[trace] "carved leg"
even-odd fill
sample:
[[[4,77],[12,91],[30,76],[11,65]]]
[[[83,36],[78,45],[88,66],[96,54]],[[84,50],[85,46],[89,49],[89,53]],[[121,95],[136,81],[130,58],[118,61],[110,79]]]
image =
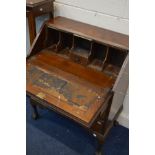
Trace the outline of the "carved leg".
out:
[[[32,105],[32,117],[34,120],[38,119],[39,115],[38,116],[37,106],[36,105]]]
[[[39,115],[37,110],[37,106],[34,104],[33,103],[32,99],[31,101],[31,105],[32,113],[32,117],[34,120],[38,119]]]
[[[100,131],[97,131],[103,136],[99,136],[97,137],[98,143],[97,149],[95,155],[103,155],[102,149],[105,138],[107,134],[108,123],[108,119],[111,107],[113,96],[113,92],[112,94],[109,100],[108,99],[108,104],[107,108],[103,114],[101,115],[100,120],[102,127],[101,125]]]

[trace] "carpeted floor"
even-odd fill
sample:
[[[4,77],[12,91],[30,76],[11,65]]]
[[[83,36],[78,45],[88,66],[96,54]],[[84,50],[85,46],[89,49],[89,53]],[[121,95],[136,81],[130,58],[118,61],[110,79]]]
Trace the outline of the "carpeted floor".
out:
[[[64,118],[57,114],[53,112],[46,110],[39,109],[40,118],[39,119],[35,121],[36,120],[31,119],[31,111],[29,102],[29,98],[27,96],[27,130],[26,128],[27,136],[27,144],[26,148],[27,152],[27,155],[92,155],[95,151],[96,142],[95,138],[91,135],[88,134],[85,130],[75,123],[69,120]],[[129,141],[129,131],[128,129],[121,126],[116,126],[118,127],[113,127],[111,131],[106,139],[104,146],[104,151],[105,155],[128,155],[129,153],[129,147],[128,149]]]

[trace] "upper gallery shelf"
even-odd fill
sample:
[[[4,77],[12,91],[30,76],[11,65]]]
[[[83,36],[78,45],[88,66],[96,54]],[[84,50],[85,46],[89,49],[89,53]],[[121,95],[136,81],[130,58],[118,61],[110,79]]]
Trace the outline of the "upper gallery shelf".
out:
[[[128,50],[129,48],[129,39],[128,35],[122,34],[105,29],[94,26],[80,22],[72,20],[67,18],[61,17],[57,17],[54,19],[52,19],[47,23],[49,27],[52,27],[56,29],[60,29],[74,34],[77,35],[90,39],[91,39],[98,42],[103,43],[110,46],[117,48],[121,48],[123,50]]]

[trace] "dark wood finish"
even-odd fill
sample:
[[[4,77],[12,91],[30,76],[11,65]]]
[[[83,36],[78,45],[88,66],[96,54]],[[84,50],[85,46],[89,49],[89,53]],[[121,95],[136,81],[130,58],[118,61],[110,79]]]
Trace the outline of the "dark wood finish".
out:
[[[38,119],[39,115],[37,109],[37,108],[35,100],[31,99],[30,100],[32,112],[32,117],[34,120]]]
[[[79,119],[85,123],[91,124],[90,123],[99,108],[103,103],[109,91],[108,87],[113,84],[111,79],[105,75],[101,75],[100,73],[93,70],[88,70],[84,67],[79,65],[72,62],[67,61],[63,58],[50,54],[49,52],[43,51],[31,59],[28,60],[27,65],[27,91],[45,100],[53,105],[58,107],[72,115],[76,116],[78,120]],[[45,82],[46,78],[41,76],[43,74],[50,79],[53,79],[54,82],[59,81],[58,86],[55,86],[55,88],[61,87],[60,82],[63,85],[65,93],[60,93],[51,87],[55,84],[51,82],[53,81],[48,81],[49,86]],[[71,94],[73,98],[70,99],[72,103],[69,104],[68,103],[68,99],[65,95],[66,92]],[[46,70],[47,74],[44,74],[44,70]],[[84,75],[79,78],[80,74]],[[96,80],[97,76],[100,80]],[[58,76],[60,78],[54,78]],[[95,102],[92,105],[91,102]],[[76,103],[73,107],[73,103]],[[77,97],[80,96],[80,98]],[[80,71],[81,68],[81,73]],[[82,72],[83,69],[83,74]]]
[[[27,93],[30,97],[33,111],[33,119],[38,117],[36,106],[42,106],[52,110],[76,122],[86,129],[98,139],[98,146],[96,152],[97,155],[101,154],[102,146],[107,135],[122,109],[122,107],[118,110],[113,120],[108,120],[114,93],[112,90],[125,59],[128,54],[128,36],[117,33],[107,30],[99,28],[86,24],[78,22],[61,17],[57,17],[44,23],[38,35],[33,43],[30,54],[27,58]]]
[[[49,17],[52,18],[53,18],[53,0],[26,0],[26,15],[28,19],[29,30],[30,42],[31,46],[36,36],[36,25],[35,18],[44,14],[49,14]]]
[[[34,39],[36,35],[36,24],[35,19],[33,15],[34,14],[30,12],[27,14],[29,29],[29,34],[30,40],[30,44],[32,44]]]

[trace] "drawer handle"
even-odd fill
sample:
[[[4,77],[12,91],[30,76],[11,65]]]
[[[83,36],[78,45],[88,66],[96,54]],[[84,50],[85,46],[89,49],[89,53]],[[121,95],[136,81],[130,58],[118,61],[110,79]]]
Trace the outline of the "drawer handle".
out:
[[[43,11],[43,8],[40,8],[40,11]]]

